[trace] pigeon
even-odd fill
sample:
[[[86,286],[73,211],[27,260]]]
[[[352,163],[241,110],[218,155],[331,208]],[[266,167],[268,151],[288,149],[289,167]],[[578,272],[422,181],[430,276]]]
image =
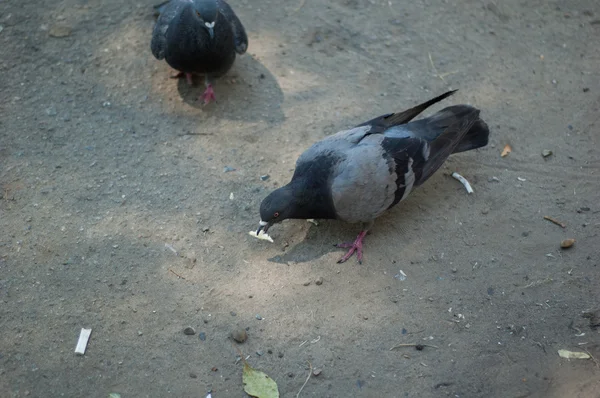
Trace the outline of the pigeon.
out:
[[[180,72],[176,77],[185,75],[188,83],[192,85],[192,74],[200,74],[205,76],[206,89],[202,96],[205,104],[216,98],[209,78],[222,76],[230,69],[234,62],[237,53],[241,55],[246,52],[248,45],[248,40],[244,27],[230,6],[223,0],[170,0],[154,7],[159,14],[152,34],[151,49],[154,56],[160,60],[165,59],[169,65]]]
[[[429,117],[414,121],[410,121],[430,106],[454,94],[454,89],[424,103],[402,112],[383,115],[348,130],[338,132],[314,144],[299,157],[291,182],[269,194],[261,203],[258,233],[267,231],[272,225],[286,219],[336,219],[351,223],[363,223],[364,227],[354,241],[335,246],[350,249],[338,262],[345,262],[356,252],[358,262],[362,263],[363,240],[377,217],[407,197],[414,188],[422,184],[441,167],[450,154],[462,152],[482,147],[488,144],[489,129],[485,122],[479,118],[480,110],[468,105],[456,105],[445,108]]]

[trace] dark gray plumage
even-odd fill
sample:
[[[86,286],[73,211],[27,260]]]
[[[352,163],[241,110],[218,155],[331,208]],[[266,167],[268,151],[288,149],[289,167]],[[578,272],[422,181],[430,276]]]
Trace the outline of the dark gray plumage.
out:
[[[223,0],[171,0],[154,7],[159,14],[152,36],[151,49],[154,56],[159,60],[165,59],[170,66],[186,75],[189,83],[193,74],[200,74],[205,76],[206,90],[203,96],[206,103],[215,98],[209,78],[218,77],[226,73],[233,64],[237,53],[242,54],[246,52],[248,44],[248,40],[244,27],[230,6]]]
[[[352,223],[362,222],[367,225],[354,242],[337,246],[351,248],[339,262],[346,261],[356,250],[358,259],[362,260],[362,240],[375,219],[387,210],[406,198],[413,188],[422,184],[443,164],[450,154],[487,146],[489,130],[485,122],[479,118],[479,110],[467,105],[457,105],[448,107],[429,117],[411,122],[413,118],[430,106],[453,94],[454,90],[401,113],[384,115],[348,130],[339,132],[316,143],[299,157],[291,183],[274,191],[263,200],[260,209],[261,220],[259,230],[266,230],[273,224],[289,218],[310,219],[337,219]]]

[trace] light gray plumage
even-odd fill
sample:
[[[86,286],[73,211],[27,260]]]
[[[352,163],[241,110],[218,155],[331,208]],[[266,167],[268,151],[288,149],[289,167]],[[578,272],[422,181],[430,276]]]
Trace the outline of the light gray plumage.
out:
[[[337,219],[351,223],[361,222],[368,224],[354,243],[341,245],[351,249],[340,261],[345,261],[355,250],[361,260],[362,240],[375,219],[397,203],[405,199],[413,189],[427,180],[444,162],[450,154],[481,147],[487,145],[489,132],[487,125],[479,118],[479,110],[467,105],[457,105],[446,108],[430,117],[412,122],[408,122],[429,106],[455,93],[449,92],[401,113],[385,115],[348,130],[339,132],[316,143],[299,157],[293,177],[289,184],[272,192],[261,204],[261,229],[267,229],[274,223],[287,218],[324,218]]]

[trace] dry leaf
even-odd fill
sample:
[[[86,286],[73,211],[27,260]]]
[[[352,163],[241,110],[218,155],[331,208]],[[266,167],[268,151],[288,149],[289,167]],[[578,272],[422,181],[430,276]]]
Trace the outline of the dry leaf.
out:
[[[256,398],[279,398],[279,393],[277,383],[263,372],[254,369],[246,363],[244,363],[243,374],[244,391],[249,395]]]
[[[558,350],[558,353],[560,357],[568,359],[591,359],[590,355],[584,352],[574,352],[566,350]]]
[[[512,152],[512,149],[510,145],[508,144],[506,144],[501,154],[501,157],[505,157],[510,153]]]

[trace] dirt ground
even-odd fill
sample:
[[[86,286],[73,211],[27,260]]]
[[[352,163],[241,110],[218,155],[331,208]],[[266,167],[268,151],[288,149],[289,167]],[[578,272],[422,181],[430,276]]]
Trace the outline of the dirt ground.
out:
[[[299,397],[600,397],[600,369],[597,361],[560,359],[557,350],[586,351],[600,361],[600,333],[583,313],[600,310],[600,4],[597,0],[559,1],[496,1],[230,0],[249,33],[249,50],[215,86],[218,102],[205,107],[196,100],[203,90],[201,78],[195,87],[168,77],[173,73],[166,63],[155,60],[149,50],[154,1],[7,0],[0,2],[0,396],[21,397],[167,397],[244,397],[237,345],[250,364],[275,378],[282,397],[297,397],[311,366],[322,371],[308,380]],[[489,147],[455,156],[432,179],[377,222],[365,241],[364,262],[335,263],[344,252],[331,244],[354,239],[358,226],[329,221],[314,225],[295,219],[271,228],[274,244],[250,238],[247,233],[257,226],[259,202],[273,189],[289,181],[298,154],[322,137],[387,112],[403,110],[452,88],[461,91],[427,113],[458,102],[477,105],[492,131]],[[75,356],[74,350],[81,327],[94,329],[85,356]],[[470,196],[449,174],[456,170],[471,181],[476,192]],[[236,344],[228,337],[235,328],[248,328],[248,341]],[[577,239],[572,249],[560,250],[564,238]],[[391,348],[400,344],[429,344],[421,352],[412,347]],[[543,219],[546,214],[566,223],[566,229]],[[506,143],[514,150],[505,158],[499,156]],[[190,325],[195,335],[182,333]]]

